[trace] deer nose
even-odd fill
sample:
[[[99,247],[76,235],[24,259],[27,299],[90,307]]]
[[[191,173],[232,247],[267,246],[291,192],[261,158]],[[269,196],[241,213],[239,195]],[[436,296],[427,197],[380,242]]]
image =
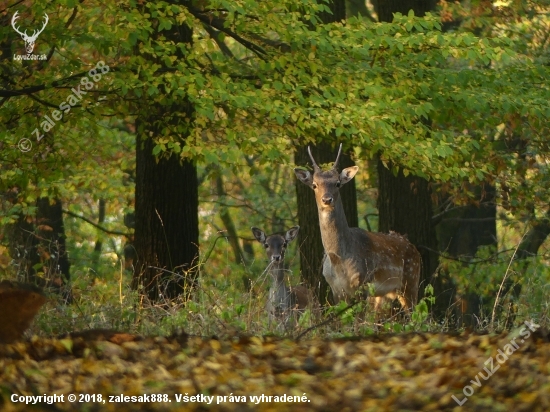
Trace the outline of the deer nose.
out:
[[[273,255],[272,258],[273,261],[279,262],[281,259],[281,255]]]
[[[329,205],[333,203],[333,197],[330,195],[327,194],[323,196],[321,200],[325,205]]]

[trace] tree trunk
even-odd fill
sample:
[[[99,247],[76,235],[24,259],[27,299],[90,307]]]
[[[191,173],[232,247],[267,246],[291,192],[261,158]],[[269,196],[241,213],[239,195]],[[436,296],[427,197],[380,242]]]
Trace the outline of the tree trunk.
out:
[[[537,254],[539,249],[550,234],[550,209],[548,209],[545,217],[534,223],[531,228],[523,238],[518,247],[515,257],[515,261],[520,261],[519,276],[525,276],[527,268]],[[502,299],[512,290],[511,300],[507,312],[507,316],[505,324],[505,330],[513,327],[516,316],[516,309],[514,302],[518,300],[521,294],[522,286],[521,282],[508,278],[505,282],[502,292],[499,298]]]
[[[379,159],[377,168],[379,181],[378,205],[379,215],[379,232],[386,232],[393,231],[407,236],[412,243],[416,246],[422,257],[422,269],[419,292],[421,299],[425,287],[430,283],[438,285],[436,298],[444,300],[445,308],[448,307],[449,291],[448,284],[441,279],[432,278],[438,266],[437,241],[435,229],[432,223],[432,213],[431,190],[430,185],[425,179],[409,174],[406,178],[400,170],[396,177]]]
[[[133,288],[143,287],[142,293],[148,296],[151,301],[158,301],[165,298],[171,299],[183,295],[187,300],[196,285],[197,280],[199,235],[198,220],[198,179],[196,166],[188,160],[181,160],[177,154],[161,153],[158,159],[152,154],[156,137],[161,135],[166,128],[178,139],[182,147],[185,146],[189,128],[194,115],[194,108],[185,97],[176,99],[173,94],[153,101],[143,99],[139,117],[137,121],[135,209],[135,223],[134,244],[136,255],[134,267]],[[193,35],[192,29],[184,23],[180,24],[174,23],[170,29],[151,33],[151,43],[162,37],[176,45],[174,55],[178,59],[185,59],[185,48],[178,45],[192,43]],[[154,51],[150,55],[147,47],[140,50],[144,58],[158,65],[160,73],[170,70]],[[158,27],[158,19],[151,17],[152,28]],[[167,93],[162,83],[158,87],[159,93]],[[144,13],[149,11],[144,8],[140,11]]]
[[[198,256],[198,183],[195,165],[187,161],[182,162],[176,155],[156,160],[152,153],[154,142],[144,131],[145,138],[138,138],[136,160],[135,231],[134,245],[137,257],[134,267],[134,287],[143,286],[143,292],[154,302],[164,297],[171,299],[184,293],[187,299],[196,283]],[[151,126],[155,118],[147,118],[146,124]]]
[[[38,252],[38,238],[35,234],[35,229],[34,220],[29,216],[19,215],[18,221],[8,227],[7,231],[10,249],[10,255],[16,264],[18,270],[17,277],[25,282],[36,283],[36,269],[41,261]]]
[[[37,202],[38,209],[36,218],[37,228],[37,234],[40,240],[40,248],[39,252],[43,257],[43,262],[48,268],[49,276],[46,277],[53,282],[55,278],[60,277],[60,285],[70,282],[70,264],[66,248],[66,238],[63,219],[62,204],[59,199],[55,199],[53,205],[48,198],[39,198]]]
[[[536,256],[540,247],[544,242],[550,233],[550,221],[548,220],[550,217],[550,210],[549,210],[546,217],[540,221],[535,223],[529,231],[524,237],[519,246],[516,255],[516,260],[524,260]]]
[[[19,265],[19,276],[23,277],[25,282],[33,283],[41,287],[51,288],[62,295],[66,302],[72,302],[72,296],[69,289],[65,290],[65,286],[70,280],[70,265],[66,249],[66,238],[64,226],[61,201],[57,198],[51,205],[49,198],[39,198],[36,203],[37,209],[36,217],[32,219],[27,216],[20,216],[18,223],[14,224],[8,232],[10,241],[10,254]]]
[[[366,0],[346,0],[346,18],[355,17],[362,17],[372,19],[372,17],[369,12],[366,6]]]
[[[413,10],[416,16],[424,16],[428,12],[434,11],[438,0],[404,0],[406,1],[398,0],[373,0],[372,3],[377,14],[380,22],[391,22],[393,19],[393,14],[399,12],[404,15],[407,15],[410,10]]]
[[[295,186],[296,190],[298,210],[298,223],[300,227],[298,238],[300,256],[301,278],[316,294],[321,304],[326,303],[328,293],[330,289],[328,284],[322,275],[322,262],[324,253],[319,226],[319,221],[317,207],[313,191],[307,186],[296,180]],[[349,227],[357,227],[358,223],[355,179],[341,187],[340,191]],[[337,148],[323,142],[311,148],[312,154],[319,165],[326,163],[332,163],[336,160]],[[312,163],[306,147],[298,147],[295,153],[295,164],[302,167]],[[342,153],[340,160],[340,169],[354,165],[349,155]]]
[[[91,266],[97,273],[103,244],[102,239],[98,238],[95,243],[94,250],[92,257],[92,262]],[[100,226],[104,223],[105,219],[106,209],[106,203],[104,199],[99,199],[98,206],[98,222],[97,222]]]
[[[318,16],[324,24],[342,21],[346,18],[346,4],[345,0],[327,0],[326,5],[330,8],[331,12],[321,12]]]
[[[495,188],[486,182],[480,186],[472,187],[468,190],[474,191],[479,202],[479,206],[471,205],[462,207],[445,214],[437,225],[439,244],[438,250],[444,251],[451,256],[467,260],[475,256],[479,247],[490,245],[497,246]],[[474,289],[458,297],[457,308],[453,311],[459,326],[463,325],[475,327],[481,317],[483,297],[475,292]]]

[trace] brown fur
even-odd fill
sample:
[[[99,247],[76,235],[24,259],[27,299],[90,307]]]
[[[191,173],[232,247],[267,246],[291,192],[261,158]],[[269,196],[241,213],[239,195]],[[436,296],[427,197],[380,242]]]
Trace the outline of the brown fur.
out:
[[[397,298],[405,309],[410,310],[417,303],[421,263],[420,254],[407,238],[394,232],[388,234],[369,232],[359,228],[348,228],[339,190],[342,185],[352,180],[358,170],[357,166],[349,167],[338,173],[337,166],[340,151],[332,169],[328,171],[321,171],[310,154],[314,167],[314,173],[300,169],[294,169],[298,179],[313,189],[318,207],[321,235],[325,253],[323,268],[323,274],[331,287],[336,302],[343,300],[348,301],[357,297],[364,298],[370,296],[369,285],[374,288],[374,295],[376,299],[375,307],[377,311],[384,297]]]

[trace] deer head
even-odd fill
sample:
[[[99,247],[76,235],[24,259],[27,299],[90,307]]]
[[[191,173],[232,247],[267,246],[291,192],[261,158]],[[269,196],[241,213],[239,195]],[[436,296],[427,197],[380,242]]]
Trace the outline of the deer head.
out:
[[[310,187],[314,190],[317,204],[320,209],[333,209],[339,197],[339,190],[341,186],[351,181],[358,171],[358,167],[354,166],[343,169],[342,172],[338,172],[338,164],[342,148],[342,144],[340,144],[339,150],[335,161],[332,168],[327,171],[322,171],[315,161],[311,153],[310,147],[308,147],[308,152],[311,159],[314,170],[313,174],[306,170],[295,168],[295,174],[299,180]]]
[[[267,236],[264,231],[256,227],[252,227],[251,229],[256,239],[264,246],[269,260],[276,263],[282,262],[284,260],[284,256],[288,243],[295,239],[299,231],[299,225],[291,228],[284,234],[274,234]]]
[[[31,36],[27,35],[26,31],[22,32],[16,27],[15,23],[19,16],[17,10],[12,18],[11,24],[13,28],[16,32],[22,36],[22,38],[25,42],[25,47],[28,54],[32,54],[35,44],[36,40],[39,34],[43,31],[47,24],[49,20],[48,16],[45,12],[45,22],[40,30],[35,30]]]

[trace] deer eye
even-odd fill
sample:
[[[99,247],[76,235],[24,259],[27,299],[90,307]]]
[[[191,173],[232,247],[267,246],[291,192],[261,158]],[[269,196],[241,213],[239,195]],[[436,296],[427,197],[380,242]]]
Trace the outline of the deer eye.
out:
[[[312,183],[312,187],[313,189],[317,189],[317,184],[316,183]]]
[[[338,189],[341,185],[341,182],[339,181],[337,181],[336,186]]]
[[[270,246],[266,243],[264,243],[265,250],[266,249],[270,248],[268,247]]]

